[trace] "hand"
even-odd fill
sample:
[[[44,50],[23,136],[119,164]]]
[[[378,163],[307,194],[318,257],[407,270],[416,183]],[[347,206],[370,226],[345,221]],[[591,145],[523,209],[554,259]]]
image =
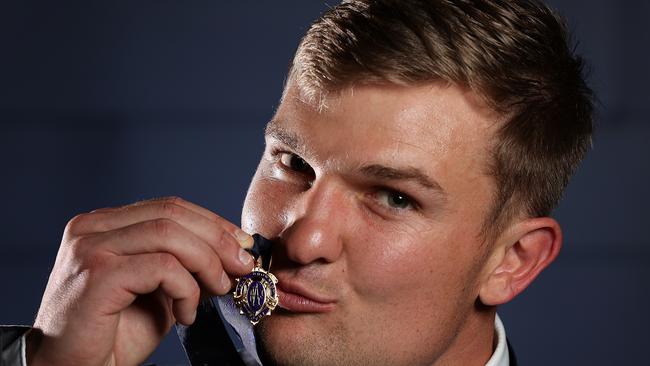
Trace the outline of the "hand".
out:
[[[28,365],[135,365],[144,361],[176,322],[188,325],[194,321],[201,292],[225,295],[232,287],[232,277],[249,273],[253,267],[253,258],[240,247],[252,247],[253,239],[235,226],[210,211],[178,198],[168,198],[141,202],[122,207],[101,209],[77,216],[68,223],[35,323],[35,328],[27,337]]]

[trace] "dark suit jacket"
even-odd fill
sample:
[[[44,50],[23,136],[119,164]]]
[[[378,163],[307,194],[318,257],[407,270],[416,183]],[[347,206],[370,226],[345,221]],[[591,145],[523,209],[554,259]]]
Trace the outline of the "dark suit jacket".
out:
[[[0,326],[0,366],[21,366],[22,362],[22,352],[20,338],[31,328],[22,326]]]

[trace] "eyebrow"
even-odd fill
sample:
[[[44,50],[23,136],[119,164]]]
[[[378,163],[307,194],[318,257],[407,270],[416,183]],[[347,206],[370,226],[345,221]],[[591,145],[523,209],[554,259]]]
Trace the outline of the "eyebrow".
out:
[[[441,195],[446,196],[446,192],[438,182],[431,178],[419,169],[414,167],[399,168],[395,168],[378,164],[370,164],[372,165],[363,166],[360,170],[363,174],[377,179],[390,180],[409,180],[414,181],[426,188],[436,191]]]
[[[413,181],[428,189],[435,191],[442,196],[446,197],[447,193],[438,182],[430,177],[421,170],[415,167],[396,168],[380,164],[371,164],[360,167],[359,171],[364,175],[375,179],[395,181],[404,180]],[[267,124],[265,131],[265,135],[276,139],[296,151],[302,151],[304,146],[302,139],[295,133],[288,131],[281,127],[281,123],[275,120],[273,120]]]
[[[273,137],[278,140],[292,149],[298,151],[303,151],[302,147],[304,146],[303,140],[299,138],[297,134],[290,132],[286,130],[281,127],[279,122],[275,120],[271,120],[267,125],[265,129],[265,136]]]

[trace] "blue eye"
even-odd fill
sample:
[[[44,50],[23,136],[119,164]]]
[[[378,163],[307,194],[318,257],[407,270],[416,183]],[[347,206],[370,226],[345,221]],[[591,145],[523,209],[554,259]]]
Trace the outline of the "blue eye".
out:
[[[398,192],[387,190],[381,190],[376,193],[376,197],[382,204],[386,205],[391,208],[401,210],[412,208],[413,204],[410,198],[407,196]]]

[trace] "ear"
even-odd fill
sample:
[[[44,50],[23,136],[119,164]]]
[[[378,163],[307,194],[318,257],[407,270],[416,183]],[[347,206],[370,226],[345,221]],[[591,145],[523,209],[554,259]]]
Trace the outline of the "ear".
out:
[[[529,286],[539,273],[549,265],[558,256],[562,242],[562,236],[560,227],[557,221],[548,217],[526,219],[510,226],[499,238],[495,244],[490,258],[486,263],[486,274],[480,287],[479,294],[479,300],[485,305],[493,306],[502,304],[511,300]]]

